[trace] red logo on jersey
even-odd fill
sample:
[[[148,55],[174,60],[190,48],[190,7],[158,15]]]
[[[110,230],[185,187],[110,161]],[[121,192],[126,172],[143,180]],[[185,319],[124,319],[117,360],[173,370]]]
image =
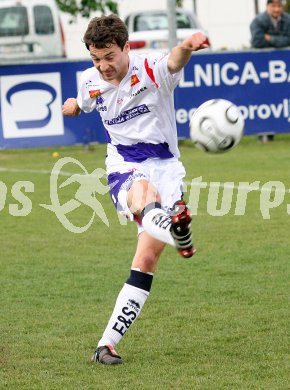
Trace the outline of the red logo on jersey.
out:
[[[131,86],[133,86],[140,82],[140,81],[137,76],[138,75],[134,74],[131,76]]]
[[[92,98],[97,97],[101,95],[101,91],[98,89],[96,90],[90,90],[89,92],[90,98]]]

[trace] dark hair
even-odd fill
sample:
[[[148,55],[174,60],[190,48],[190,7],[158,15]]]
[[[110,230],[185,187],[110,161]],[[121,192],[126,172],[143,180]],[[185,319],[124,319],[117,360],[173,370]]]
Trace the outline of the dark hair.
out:
[[[267,4],[272,4],[277,3],[282,4],[282,0],[267,0]]]
[[[88,51],[90,44],[99,49],[108,47],[112,44],[116,44],[123,50],[125,45],[128,40],[128,32],[127,28],[125,24],[118,16],[113,14],[106,16],[96,17],[91,20],[84,35],[83,40]]]

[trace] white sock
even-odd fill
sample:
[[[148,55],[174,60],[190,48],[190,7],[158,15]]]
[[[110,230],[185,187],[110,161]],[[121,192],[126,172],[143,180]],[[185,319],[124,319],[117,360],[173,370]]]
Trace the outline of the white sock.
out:
[[[175,243],[173,239],[170,231],[171,225],[171,219],[165,211],[160,208],[154,208],[149,211],[143,216],[142,223],[145,231],[153,237],[165,243],[175,246]]]
[[[149,291],[144,290],[126,283],[125,283],[119,294],[111,317],[101,339],[98,344],[98,346],[110,345],[114,347],[121,339],[129,328],[140,314],[141,310],[144,305],[146,300],[149,295]]]

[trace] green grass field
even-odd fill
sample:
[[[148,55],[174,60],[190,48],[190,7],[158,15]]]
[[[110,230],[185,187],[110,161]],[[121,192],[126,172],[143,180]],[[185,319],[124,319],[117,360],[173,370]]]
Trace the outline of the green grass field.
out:
[[[290,274],[289,259],[290,209],[288,215],[287,206],[290,202],[290,137],[277,136],[274,142],[261,144],[251,137],[245,138],[235,150],[223,155],[208,155],[197,150],[188,142],[182,142],[180,146],[183,161],[187,171],[186,182],[201,176],[204,182],[233,182],[236,187],[242,182],[259,182],[260,187],[271,181],[280,181],[287,191],[278,203],[279,192],[254,191],[249,193],[244,215],[235,215],[238,191],[234,188],[232,206],[227,214],[219,217],[211,215],[208,203],[210,189],[201,189],[197,212],[193,221],[193,233],[198,252],[191,260],[184,260],[178,256],[173,248],[167,247],[160,260],[151,294],[139,318],[117,348],[125,361],[125,365],[114,367],[91,364],[90,357],[111,313],[117,293],[128,276],[136,239],[136,229],[133,223],[121,226],[108,194],[100,197],[111,226],[107,227],[96,217],[90,229],[81,234],[74,234],[64,228],[52,212],[38,205],[50,203],[50,172],[58,159],[51,156],[56,149],[62,157],[68,156],[78,159],[90,173],[96,168],[104,168],[105,146],[96,145],[93,151],[85,152],[82,147],[0,152],[0,236],[1,270],[0,276],[1,302],[0,389],[19,390],[171,389],[290,389]],[[14,216],[22,206],[14,190],[17,181],[29,181],[34,183],[33,191],[25,194],[30,201],[31,211],[25,216]],[[78,226],[86,225],[91,214],[89,208],[84,205],[70,214],[71,221]],[[61,201],[65,202],[73,198],[77,187],[73,185],[61,190]],[[264,219],[261,211],[266,201],[281,204],[269,210],[270,219]]]

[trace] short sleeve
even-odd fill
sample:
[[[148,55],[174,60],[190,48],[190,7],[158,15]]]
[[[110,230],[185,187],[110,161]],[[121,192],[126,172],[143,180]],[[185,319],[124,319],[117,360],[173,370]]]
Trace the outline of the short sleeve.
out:
[[[168,69],[168,62],[169,54],[165,55],[160,53],[154,53],[146,56],[144,65],[148,75],[159,89],[163,92],[171,93],[178,84],[181,78],[182,70],[174,74],[171,74]]]
[[[87,82],[89,78],[89,71],[92,69],[88,69],[82,73],[80,80],[80,85],[77,96],[77,103],[81,110],[88,113],[92,111],[96,108],[96,100],[95,98],[91,98],[87,87]]]

